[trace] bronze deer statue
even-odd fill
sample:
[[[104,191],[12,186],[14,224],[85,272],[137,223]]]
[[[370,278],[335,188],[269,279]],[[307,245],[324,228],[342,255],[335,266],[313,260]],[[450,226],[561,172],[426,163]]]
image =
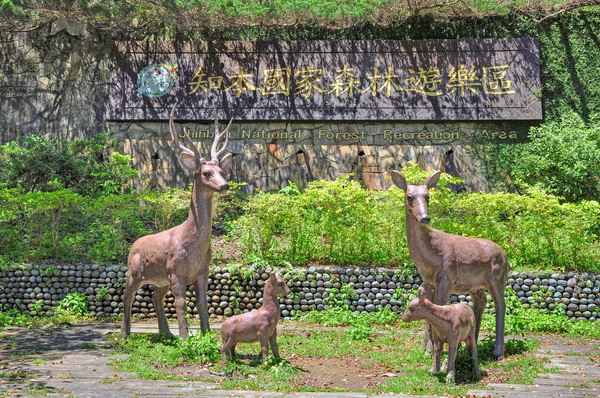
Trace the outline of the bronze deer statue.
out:
[[[455,361],[458,348],[464,341],[473,361],[473,371],[477,380],[481,377],[478,365],[475,331],[476,324],[474,312],[469,306],[463,303],[448,305],[437,305],[425,298],[423,286],[418,291],[418,297],[412,299],[402,316],[403,322],[409,322],[417,320],[427,320],[431,326],[432,330],[434,360],[430,372],[435,373],[440,371],[441,359],[444,343],[448,343],[449,349],[446,380],[455,383]]]
[[[124,297],[123,321],[121,327],[121,333],[124,338],[130,334],[131,307],[137,290],[147,284],[154,284],[154,290],[152,298],[158,320],[159,332],[173,339],[164,311],[164,298],[171,287],[174,296],[180,338],[185,339],[187,335],[187,324],[185,314],[187,286],[194,284],[197,310],[200,317],[202,334],[209,330],[207,300],[208,277],[211,254],[212,201],[214,192],[221,192],[228,189],[228,183],[222,175],[221,166],[227,162],[230,153],[222,157],[227,145],[227,135],[231,122],[224,131],[219,132],[219,124],[215,113],[215,134],[211,149],[211,160],[207,161],[201,157],[184,127],[184,134],[189,144],[189,148],[179,143],[178,136],[173,119],[175,110],[174,105],[170,113],[169,128],[173,141],[180,151],[179,162],[186,171],[193,173],[194,179],[188,219],[181,224],[168,230],[142,237],[133,243],[128,258],[128,267]],[[218,150],[219,142],[225,137],[223,145]]]
[[[500,246],[490,240],[478,238],[472,238],[450,234],[429,227],[430,218],[428,214],[429,198],[429,190],[436,185],[442,172],[437,171],[428,176],[424,185],[409,185],[401,172],[394,170],[391,174],[394,185],[405,191],[406,221],[406,233],[410,255],[422,278],[425,298],[438,305],[447,304],[451,294],[460,294],[469,292],[472,298],[476,321],[476,339],[478,336],[487,299],[485,291],[489,291],[494,301],[496,321],[496,332],[493,356],[498,360],[504,358],[504,334],[505,304],[504,291],[509,268],[506,254]],[[431,349],[431,328],[428,324],[425,338],[429,352]]]
[[[264,286],[263,297],[263,302],[260,308],[247,313],[235,315],[223,322],[221,329],[222,339],[222,345],[220,350],[222,359],[221,364],[225,368],[227,355],[235,359],[235,348],[238,343],[252,343],[258,341],[261,346],[262,361],[266,361],[268,354],[269,346],[275,358],[279,358],[279,351],[277,341],[277,326],[280,316],[280,307],[278,297],[279,295],[287,296],[291,291],[281,276],[272,272]]]

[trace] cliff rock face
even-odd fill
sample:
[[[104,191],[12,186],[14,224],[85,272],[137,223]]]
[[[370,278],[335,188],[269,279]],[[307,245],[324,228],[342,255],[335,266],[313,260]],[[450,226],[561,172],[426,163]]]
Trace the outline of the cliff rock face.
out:
[[[113,59],[113,41],[99,33],[89,31],[85,25],[70,22],[58,21],[32,31],[24,32],[6,32],[0,38],[0,60],[4,68],[0,76],[0,99],[3,105],[3,110],[0,114],[0,142],[5,142],[24,135],[41,134],[69,139],[81,139],[99,132],[108,131],[104,116]]]

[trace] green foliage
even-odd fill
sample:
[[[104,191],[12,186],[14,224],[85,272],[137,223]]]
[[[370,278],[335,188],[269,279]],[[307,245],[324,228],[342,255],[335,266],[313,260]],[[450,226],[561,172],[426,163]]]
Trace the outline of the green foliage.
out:
[[[512,269],[532,267],[549,270],[583,269],[593,271],[599,271],[600,248],[598,241],[600,230],[600,203],[593,201],[583,201],[578,204],[560,202],[558,197],[533,190],[530,194],[522,195],[501,192],[493,194],[475,193],[457,196],[455,201],[451,202],[447,208],[437,208],[444,213],[438,217],[433,216],[433,226],[448,232],[466,236],[487,238],[497,243],[507,252]]]
[[[55,314],[58,316],[71,316],[80,318],[88,314],[87,303],[87,297],[85,293],[79,292],[73,292],[66,295],[59,303],[55,310]]]
[[[138,372],[144,379],[174,379],[174,376],[165,376],[160,369],[177,366],[183,362],[198,364],[220,362],[220,344],[212,332],[205,335],[199,334],[191,336],[184,340],[180,339],[168,339],[164,336],[159,334],[132,334],[126,341],[119,337],[110,339],[114,342],[113,349],[129,354],[127,358],[114,361],[118,369]]]
[[[213,332],[202,335],[201,333],[191,336],[184,340],[178,341],[178,351],[179,355],[183,360],[204,363],[214,363],[220,361],[220,344],[215,337]]]
[[[247,263],[258,262],[262,264],[275,265],[284,263],[303,264],[312,261],[324,263],[364,265],[400,265],[411,264],[405,238],[404,195],[395,187],[383,192],[375,192],[363,188],[348,176],[334,181],[313,182],[300,194],[261,193],[249,199],[247,213],[233,223],[232,235],[238,239]],[[431,190],[430,213],[433,227],[449,233],[490,239],[506,249],[512,268],[529,267],[552,270],[578,270],[599,271],[600,261],[600,203],[593,201],[582,201],[578,203],[561,203],[558,197],[534,190],[525,195],[499,192],[491,194],[482,193],[454,194],[445,186],[458,181],[443,173],[438,189]],[[411,164],[402,170],[410,182],[422,181],[428,173],[420,171],[416,165]]]
[[[56,138],[49,139],[36,135],[31,135],[23,138],[21,143],[13,141],[0,146],[0,187],[11,189],[15,188],[25,192],[46,192],[61,191],[68,189],[83,196],[95,196],[121,192],[126,188],[128,179],[137,175],[137,170],[133,169],[130,164],[131,158],[113,151],[117,141],[108,139],[108,133],[98,134],[87,140],[75,141],[63,140]]]
[[[231,229],[231,224],[244,213],[245,207],[247,201],[248,195],[241,192],[241,190],[247,183],[242,183],[228,182],[229,188],[225,193],[220,193],[214,202],[215,216],[213,219],[213,229],[216,234],[228,233]]]
[[[105,298],[108,296],[109,292],[109,291],[108,287],[104,286],[97,290],[96,295],[97,298]]]
[[[398,253],[407,255],[406,250],[402,253],[402,226],[383,215],[389,214],[393,206],[400,204],[400,198],[383,192],[372,192],[361,188],[360,184],[348,177],[330,181],[313,181],[301,194],[260,193],[249,200],[246,213],[232,224],[233,234],[239,238],[239,242],[247,258],[259,259],[268,264],[279,264],[288,262],[294,264],[316,261],[331,262],[339,264],[369,264],[396,263]],[[381,221],[375,225],[374,220]]]
[[[5,264],[51,260],[107,263],[124,262],[131,244],[141,236],[170,228],[186,219],[189,206],[189,191],[172,189],[163,192],[151,191],[136,192],[125,194],[108,194],[93,198],[82,196],[68,189],[51,192],[29,192],[23,194],[16,189],[0,189],[0,239],[3,243],[2,256]]]
[[[507,335],[518,335],[525,336],[531,333],[545,334],[558,333],[574,336],[586,336],[590,338],[600,338],[600,326],[598,322],[594,322],[587,320],[570,320],[564,313],[564,305],[559,304],[552,310],[543,309],[526,306],[520,301],[512,289],[507,289],[505,292],[507,311],[505,319],[505,331]],[[492,312],[485,312],[482,322],[482,330],[495,331],[495,319]]]
[[[25,314],[17,309],[11,309],[5,312],[0,312],[0,330],[7,329],[5,328],[18,326],[19,327],[27,326],[31,324],[31,317]]]
[[[324,26],[328,23],[337,28],[370,23],[386,25],[395,19],[404,19],[424,15],[442,19],[459,16],[478,17],[482,16],[509,15],[518,12],[535,16],[556,12],[557,7],[576,8],[580,5],[575,2],[566,0],[524,1],[520,0],[504,1],[499,3],[479,0],[467,0],[459,2],[442,2],[434,0],[415,2],[371,0],[274,0],[265,2],[260,0],[162,0],[149,2],[144,0],[115,1],[69,0],[1,0],[0,10],[11,14],[16,18],[35,21],[43,21],[51,18],[64,9],[70,10],[72,17],[82,20],[86,19],[107,28],[123,22],[126,18],[139,20],[141,25],[151,24],[155,26],[160,22],[172,20],[174,24],[189,27],[206,28],[211,25],[235,27],[258,25],[263,26],[301,24]]]
[[[578,202],[582,200],[597,200],[600,196],[600,126],[595,118],[586,123],[580,116],[571,113],[563,116],[560,121],[551,121],[532,128],[529,133],[529,142],[510,145],[511,146],[486,144],[478,148],[477,154],[483,161],[488,179],[501,188],[515,187],[522,192],[529,192],[533,190],[540,190],[562,197],[571,202]]]

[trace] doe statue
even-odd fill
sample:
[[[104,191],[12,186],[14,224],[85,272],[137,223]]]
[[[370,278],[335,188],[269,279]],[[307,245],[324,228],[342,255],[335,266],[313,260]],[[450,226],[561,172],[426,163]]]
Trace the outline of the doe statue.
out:
[[[215,113],[215,134],[211,149],[211,160],[205,160],[192,142],[186,129],[183,129],[189,148],[180,143],[173,119],[175,110],[175,105],[170,112],[169,127],[172,138],[179,151],[179,162],[186,171],[193,173],[194,179],[188,219],[180,225],[165,231],[142,237],[133,243],[128,258],[128,267],[124,297],[124,310],[121,332],[123,338],[130,334],[131,305],[139,288],[147,284],[154,284],[154,290],[152,298],[158,320],[159,332],[172,338],[164,311],[164,298],[171,287],[174,296],[180,338],[185,339],[187,335],[186,309],[186,290],[188,285],[195,285],[196,304],[201,323],[201,330],[204,335],[209,330],[207,300],[208,277],[211,253],[212,200],[214,192],[221,192],[228,189],[228,184],[223,176],[221,167],[229,160],[230,154],[223,156],[227,143],[227,134],[231,121],[224,131],[220,132],[217,118]],[[223,145],[218,149],[220,141],[225,138]]]
[[[287,296],[291,291],[281,276],[272,272],[264,286],[263,298],[263,302],[260,308],[243,314],[235,315],[223,322],[221,329],[222,337],[222,345],[220,350],[222,361],[222,366],[225,366],[227,354],[233,359],[235,356],[235,346],[239,343],[247,343],[260,342],[263,362],[266,361],[270,347],[275,358],[279,357],[279,353],[277,341],[277,326],[280,316],[280,306],[278,298],[279,295]]]
[[[478,368],[475,317],[473,310],[467,305],[463,303],[448,305],[437,305],[425,298],[424,290],[420,287],[417,298],[410,301],[407,309],[402,316],[403,322],[410,322],[416,320],[427,320],[431,326],[433,343],[433,363],[430,372],[435,373],[440,372],[441,357],[444,343],[448,343],[449,349],[446,381],[455,383],[455,361],[458,348],[461,342],[465,342],[467,350],[471,353],[475,375],[479,380],[481,376]]]
[[[409,185],[401,172],[393,170],[391,174],[394,184],[406,192],[405,204],[406,208],[406,233],[410,255],[422,278],[425,298],[438,305],[446,305],[451,295],[469,292],[472,297],[476,323],[475,335],[477,339],[486,302],[486,290],[490,292],[495,305],[496,329],[495,344],[493,355],[498,360],[504,358],[504,334],[505,304],[504,291],[509,268],[506,254],[500,246],[487,239],[465,237],[446,233],[429,227],[430,218],[428,214],[429,198],[429,190],[436,185],[442,172],[437,171],[428,176],[424,185]],[[427,347],[431,352],[431,329],[428,322],[426,337]]]

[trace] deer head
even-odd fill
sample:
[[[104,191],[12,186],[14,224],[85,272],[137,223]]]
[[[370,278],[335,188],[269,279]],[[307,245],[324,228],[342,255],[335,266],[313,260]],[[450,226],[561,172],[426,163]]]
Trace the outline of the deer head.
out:
[[[425,292],[422,286],[418,290],[418,295],[410,301],[405,311],[402,316],[402,320],[405,322],[410,322],[416,320],[423,319],[423,314],[424,310],[430,302],[426,303]]]
[[[279,273],[270,273],[267,283],[271,283],[272,293],[278,296],[280,295],[286,296],[292,291],[288,286],[285,281],[280,275]]]
[[[189,136],[187,129],[183,128],[184,135],[190,148],[183,145],[179,142],[178,135],[174,122],[174,114],[176,106],[175,104],[171,111],[169,121],[169,129],[174,142],[179,148],[181,152],[178,157],[181,165],[185,170],[194,173],[195,181],[202,190],[222,191],[228,189],[229,185],[223,176],[221,167],[225,167],[233,154],[229,153],[219,159],[225,151],[228,140],[228,131],[232,121],[230,121],[225,130],[221,132],[219,126],[216,109],[215,112],[215,134],[211,149],[211,158],[208,162],[201,156]],[[219,150],[219,142],[225,137],[223,144]]]
[[[429,193],[430,188],[435,187],[441,175],[441,171],[437,171],[428,176],[424,185],[409,185],[406,181],[405,176],[399,171],[393,170],[391,173],[392,179],[395,185],[406,192],[406,203],[407,215],[410,214],[415,218],[418,223],[427,224],[431,221],[428,215]]]

